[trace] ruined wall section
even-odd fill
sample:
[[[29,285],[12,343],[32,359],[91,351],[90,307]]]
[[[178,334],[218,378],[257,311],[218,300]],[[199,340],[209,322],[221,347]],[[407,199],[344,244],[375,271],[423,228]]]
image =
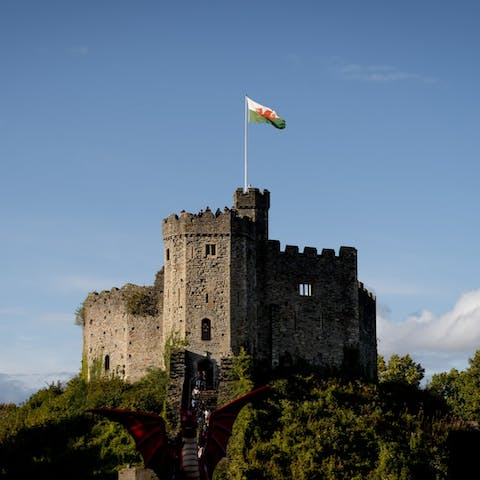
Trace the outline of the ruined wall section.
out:
[[[341,247],[338,257],[331,249],[324,249],[319,256],[315,248],[305,247],[303,253],[299,253],[298,247],[288,245],[282,253],[278,241],[269,241],[267,245],[266,269],[268,273],[266,280],[264,293],[271,336],[271,361],[274,368],[280,366],[286,367],[299,361],[306,361],[326,369],[343,367],[347,359],[349,349],[358,351],[359,340],[358,285],[357,280],[356,249],[348,247]]]
[[[84,355],[89,379],[95,376],[117,376],[128,381],[135,381],[143,377],[152,368],[164,368],[161,321],[163,300],[161,291],[154,287],[142,287],[131,284],[127,284],[120,289],[116,288],[108,291],[90,293],[84,303]],[[136,304],[139,310],[138,314],[132,313]]]

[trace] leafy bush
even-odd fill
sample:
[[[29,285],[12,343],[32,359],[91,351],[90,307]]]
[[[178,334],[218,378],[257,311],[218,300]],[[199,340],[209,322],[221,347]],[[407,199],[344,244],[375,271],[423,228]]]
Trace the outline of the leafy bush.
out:
[[[131,289],[126,298],[126,308],[127,312],[133,315],[146,316],[154,316],[158,314],[157,302],[157,298],[153,289],[148,287],[137,287]]]

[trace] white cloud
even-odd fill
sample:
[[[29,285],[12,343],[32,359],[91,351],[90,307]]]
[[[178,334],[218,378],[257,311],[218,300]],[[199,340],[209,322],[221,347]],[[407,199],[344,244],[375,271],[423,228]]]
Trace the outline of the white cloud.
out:
[[[463,293],[452,309],[447,313],[440,315],[435,315],[427,309],[418,314],[409,316],[403,322],[395,322],[388,319],[388,311],[384,312],[380,310],[377,315],[377,332],[379,340],[378,347],[379,353],[388,358],[392,353],[402,354],[410,354],[417,359],[422,358],[427,360],[429,368],[436,371],[447,371],[451,368],[463,368],[467,363],[467,359],[473,356],[476,350],[480,348],[480,290]],[[445,367],[441,363],[445,361]]]
[[[379,83],[404,81],[411,80],[420,81],[426,83],[432,83],[436,82],[436,79],[411,72],[401,70],[396,67],[389,65],[371,65],[345,64],[338,67],[341,77],[348,80],[358,80],[368,82],[377,82]]]

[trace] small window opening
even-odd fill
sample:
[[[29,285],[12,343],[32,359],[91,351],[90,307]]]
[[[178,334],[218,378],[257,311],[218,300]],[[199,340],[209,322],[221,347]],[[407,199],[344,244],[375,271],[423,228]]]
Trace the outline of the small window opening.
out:
[[[204,340],[211,340],[211,323],[210,319],[206,318],[204,318],[201,323],[201,339]]]
[[[169,248],[167,248],[166,253],[166,259],[167,261],[170,260],[170,253]]]
[[[209,303],[209,295],[207,292],[205,295],[205,303]]]
[[[209,256],[215,256],[216,254],[216,245],[214,244],[206,244],[206,255]]]
[[[312,296],[312,285],[309,283],[300,283],[299,286],[299,295],[302,296]]]
[[[110,359],[109,355],[106,355],[104,361],[104,367],[105,371],[108,371],[110,368]]]

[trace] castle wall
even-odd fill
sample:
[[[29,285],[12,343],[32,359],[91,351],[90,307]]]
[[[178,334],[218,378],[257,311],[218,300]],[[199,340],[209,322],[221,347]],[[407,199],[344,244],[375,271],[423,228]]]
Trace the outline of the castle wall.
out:
[[[162,303],[161,294],[153,287],[139,287],[128,283],[120,289],[116,288],[98,293],[90,293],[84,303],[84,357],[86,361],[89,378],[96,375],[118,376],[131,381],[135,381],[141,378],[152,368],[164,368],[164,363],[162,343],[163,338],[161,321],[162,315]],[[128,308],[129,302],[133,299],[147,299],[147,305],[156,311],[156,315],[136,314],[129,313]],[[142,308],[140,303],[137,308]]]
[[[281,253],[279,242],[269,240],[266,252],[266,278],[263,295],[264,302],[268,307],[263,313],[269,320],[263,319],[263,325],[270,330],[271,340],[271,359],[273,367],[291,364],[301,360],[326,368],[341,368],[348,359],[345,355],[346,349],[356,350],[360,349],[359,338],[358,286],[356,275],[356,252],[354,248],[342,247],[337,257],[333,250],[325,250],[318,256],[316,249],[307,247],[299,254],[298,247],[288,246]]]
[[[377,378],[377,344],[376,321],[376,299],[374,295],[365,288],[363,284],[359,281],[359,313],[360,335],[360,354],[361,362],[365,369],[363,373],[367,378]]]

